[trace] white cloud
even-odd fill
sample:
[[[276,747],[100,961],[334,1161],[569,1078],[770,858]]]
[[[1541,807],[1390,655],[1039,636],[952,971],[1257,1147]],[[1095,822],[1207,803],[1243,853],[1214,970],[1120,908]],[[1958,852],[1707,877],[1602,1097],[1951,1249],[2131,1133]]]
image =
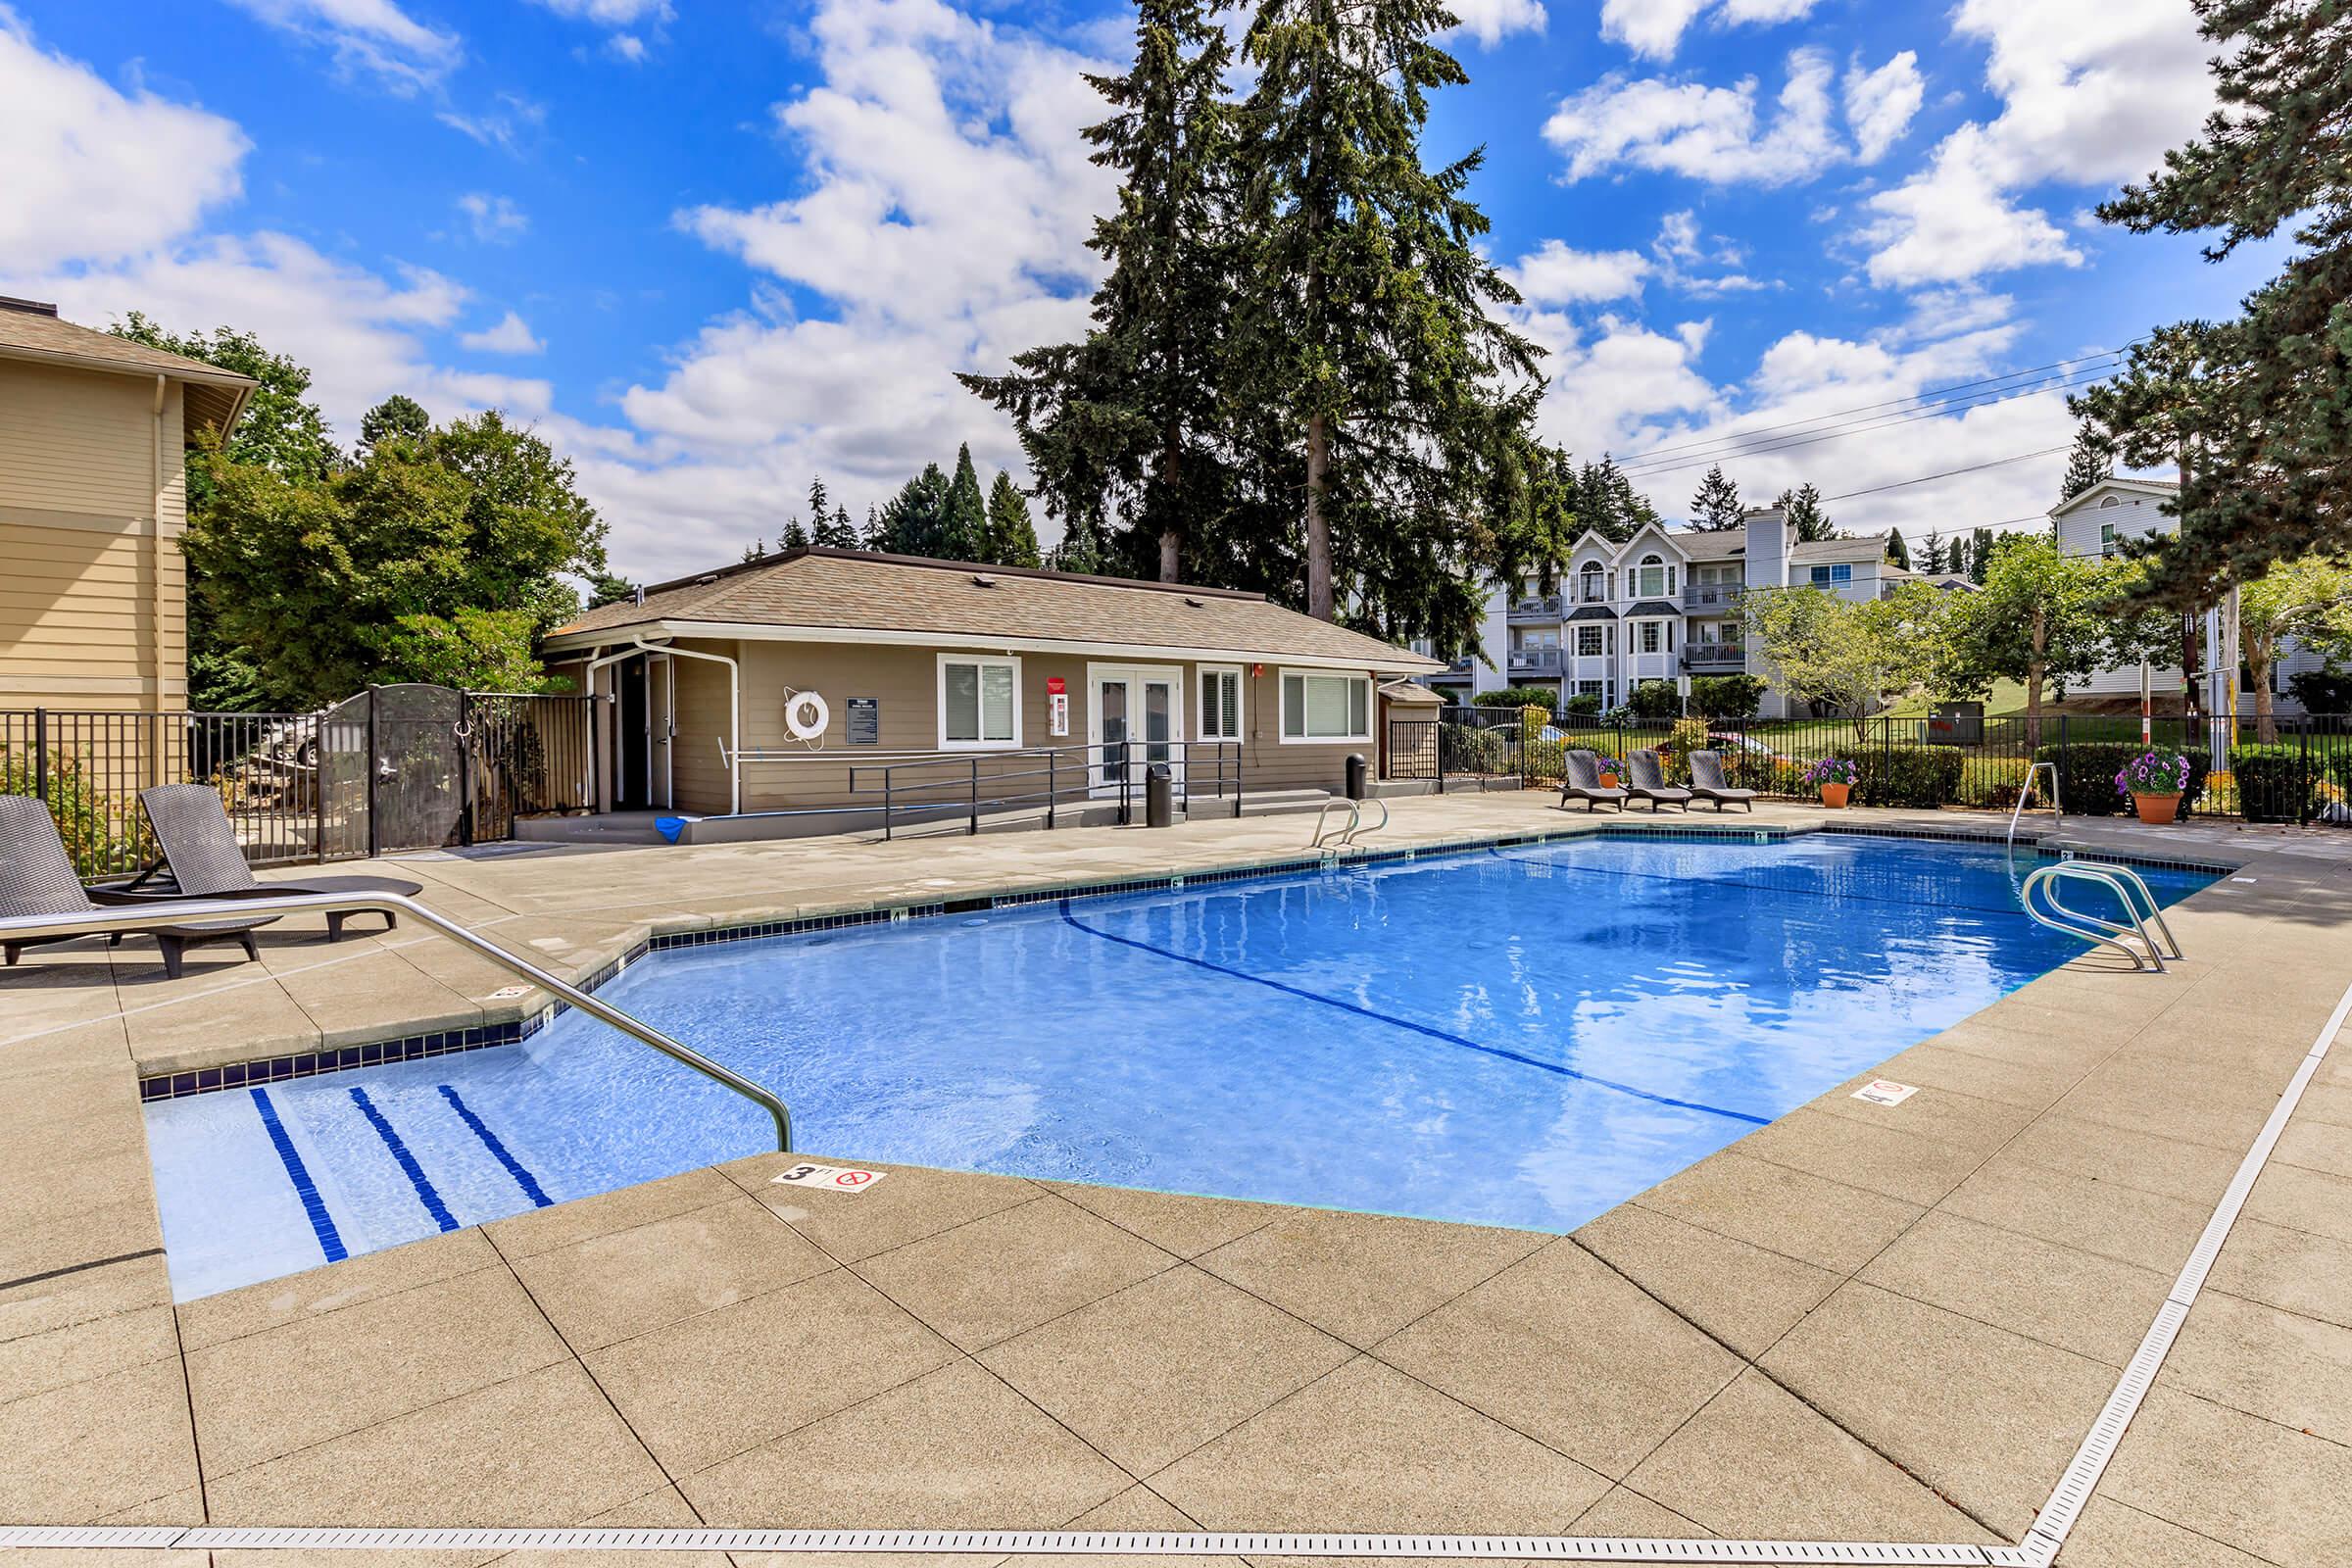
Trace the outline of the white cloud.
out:
[[[125,95],[81,64],[41,49],[14,12],[0,3],[0,145],[7,149],[6,196],[0,200],[0,270],[27,271],[75,256],[110,260],[141,251],[191,230],[207,209],[237,196],[247,140],[233,122],[142,92]]]
[[[1469,34],[1484,48],[1493,48],[1506,35],[1519,31],[1544,32],[1547,20],[1542,0],[1450,0],[1446,8],[1457,18],[1457,26],[1449,31]]]
[[[1612,74],[1563,101],[1544,125],[1544,138],[1567,158],[1566,178],[1573,182],[1620,166],[1676,173],[1716,184],[1750,183],[1776,185],[1807,177],[1843,158],[1845,150],[1832,128],[1834,70],[1828,57],[1815,49],[1797,49],[1787,57],[1787,79],[1768,124],[1757,111],[1758,82],[1750,76],[1730,87]]]
[[[606,26],[624,27],[672,20],[675,15],[668,0],[535,0],[544,8],[567,20],[582,21]]]
[[[466,216],[473,238],[484,243],[507,244],[518,239],[529,227],[529,217],[520,211],[509,197],[482,192],[469,192],[459,197],[455,206]]]
[[[642,63],[647,57],[648,49],[643,39],[633,34],[617,33],[607,39],[606,50],[616,58],[632,64]]]
[[[492,327],[461,335],[460,342],[464,348],[477,352],[515,355],[530,355],[542,352],[545,346],[516,313],[510,310]]]
[[[1638,296],[1652,264],[1637,251],[1589,252],[1575,250],[1556,239],[1548,239],[1503,272],[1529,303],[1538,306],[1605,301]]]
[[[1718,233],[1708,242],[1691,209],[1666,214],[1650,249],[1655,261],[1654,274],[1667,286],[1693,298],[1712,298],[1770,289],[1779,286],[1737,270],[1745,261],[1745,250]],[[1708,268],[1724,268],[1730,270],[1712,271]]]
[[[331,49],[340,69],[371,73],[388,87],[404,93],[434,85],[463,60],[463,42],[458,34],[416,21],[391,0],[229,0],[263,22]]]
[[[544,125],[547,114],[546,106],[515,92],[496,93],[490,109],[469,113],[451,107],[436,112],[436,120],[482,144],[518,156]]]
[[[1844,113],[1855,139],[1857,161],[1865,165],[1877,162],[1903,135],[1924,99],[1924,81],[1917,69],[1917,53],[1905,49],[1875,71],[1864,71],[1858,61],[1849,67],[1843,80]]]
[[[1874,247],[1866,268],[1873,282],[1893,287],[1961,282],[1988,273],[2039,264],[2081,265],[2082,255],[2040,211],[2017,204],[2000,176],[2001,157],[1982,127],[1969,123],[1940,143],[1927,169],[1901,185],[1870,196],[1866,205],[1874,217],[1862,229],[1860,238]]]
[[[1604,0],[1601,10],[1602,36],[1624,43],[1635,54],[1663,60],[1674,56],[1684,32],[1707,11],[1717,25],[1765,24],[1794,20],[1809,14],[1818,0]]]

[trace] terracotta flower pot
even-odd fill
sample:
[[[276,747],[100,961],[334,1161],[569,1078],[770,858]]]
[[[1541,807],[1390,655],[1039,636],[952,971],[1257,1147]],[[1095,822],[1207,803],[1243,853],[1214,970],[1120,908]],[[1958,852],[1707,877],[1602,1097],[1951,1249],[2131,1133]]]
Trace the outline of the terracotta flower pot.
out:
[[[1847,806],[1851,785],[1843,783],[1824,783],[1819,786],[1822,804],[1828,808],[1843,808]]]
[[[1600,788],[1619,788],[1618,774],[1605,770],[1600,773],[1599,778]]]
[[[2134,791],[2132,796],[2136,815],[2141,822],[2157,825],[2175,823],[2182,796],[2179,793],[2154,794]]]

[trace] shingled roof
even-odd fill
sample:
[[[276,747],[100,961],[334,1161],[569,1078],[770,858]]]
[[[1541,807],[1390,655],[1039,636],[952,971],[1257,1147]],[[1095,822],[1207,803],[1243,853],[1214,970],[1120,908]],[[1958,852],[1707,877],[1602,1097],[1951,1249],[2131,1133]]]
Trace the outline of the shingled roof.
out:
[[[650,587],[640,602],[624,601],[590,610],[549,635],[557,651],[626,640],[616,633],[726,637],[784,627],[811,640],[899,641],[916,636],[948,645],[1134,649],[1336,664],[1399,673],[1443,669],[1444,663],[1287,609],[1250,593],[812,547]]]
[[[98,371],[150,377],[161,374],[186,385],[186,425],[191,433],[206,425],[225,434],[257,383],[253,378],[201,362],[61,319],[52,304],[0,296],[0,357]]]

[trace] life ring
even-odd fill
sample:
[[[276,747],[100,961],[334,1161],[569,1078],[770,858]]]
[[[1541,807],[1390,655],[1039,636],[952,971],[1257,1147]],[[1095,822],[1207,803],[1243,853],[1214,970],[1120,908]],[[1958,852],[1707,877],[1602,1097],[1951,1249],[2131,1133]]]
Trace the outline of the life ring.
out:
[[[784,718],[787,731],[796,740],[808,741],[821,738],[829,724],[829,707],[821,696],[811,691],[804,691],[791,696],[786,705]]]

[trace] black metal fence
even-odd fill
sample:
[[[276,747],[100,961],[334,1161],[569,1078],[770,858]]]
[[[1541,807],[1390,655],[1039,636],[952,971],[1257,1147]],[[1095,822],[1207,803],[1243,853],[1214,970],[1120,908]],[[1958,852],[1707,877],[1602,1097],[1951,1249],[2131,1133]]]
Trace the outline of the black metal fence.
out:
[[[343,859],[394,849],[428,848],[510,837],[516,814],[587,807],[593,802],[593,732],[589,698],[458,692],[444,687],[375,687],[320,713],[228,713],[170,710],[0,710],[0,793],[34,795],[47,803],[78,869],[90,880],[134,872],[155,857],[137,800],[139,790],[162,784],[208,782],[220,792],[246,858],[256,865]]]
[[[1811,798],[1806,767],[1827,757],[1854,762],[1856,804],[1920,808],[1956,806],[2006,809],[2014,806],[2033,763],[2054,765],[2065,810],[2083,815],[2132,814],[2132,804],[2116,779],[2128,761],[2149,748],[2181,752],[2190,761],[2190,778],[2182,814],[2252,821],[2352,825],[2352,715],[2299,715],[2258,719],[2154,718],[2144,743],[2137,716],[2006,716],[1953,722],[1921,717],[1636,720],[1615,724],[1538,709],[1449,708],[1437,719],[1393,719],[1388,738],[1389,777],[1436,781],[1441,790],[1499,777],[1533,785],[1558,782],[1569,751],[1584,748],[1619,765],[1634,749],[1657,749],[1669,778],[1687,780],[1689,752],[1707,748],[1720,753],[1729,783],[1778,797]]]

